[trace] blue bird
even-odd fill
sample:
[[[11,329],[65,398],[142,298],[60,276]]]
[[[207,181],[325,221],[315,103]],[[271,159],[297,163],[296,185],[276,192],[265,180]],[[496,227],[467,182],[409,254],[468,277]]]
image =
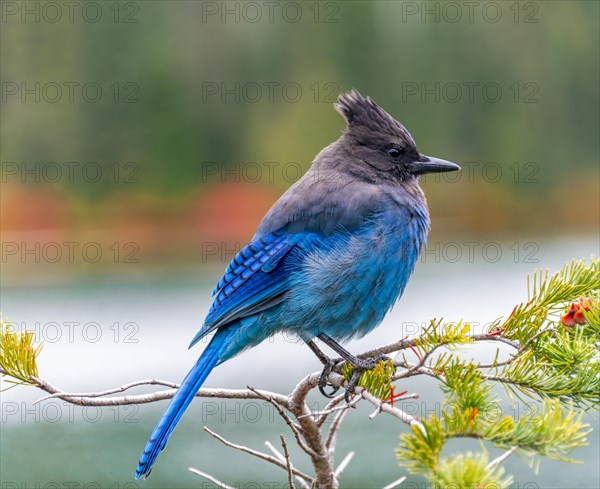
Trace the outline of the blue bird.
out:
[[[137,466],[136,479],[148,476],[157,457],[188,406],[214,367],[281,331],[295,332],[307,343],[325,365],[319,386],[323,394],[328,374],[336,363],[320,352],[312,340],[319,338],[354,367],[355,373],[346,391],[352,393],[361,371],[374,367],[376,359],[358,359],[337,343],[364,336],[375,328],[402,294],[425,242],[430,222],[426,200],[417,180],[420,174],[459,170],[460,166],[447,161],[422,155],[408,131],[370,98],[353,90],[340,95],[334,107],[345,119],[347,126],[340,138],[318,154],[306,174],[281,196],[264,217],[250,243],[241,250],[229,265],[214,292],[215,299],[201,328],[192,341],[190,348],[208,334],[215,333],[211,341],[185,378],[150,436]]]

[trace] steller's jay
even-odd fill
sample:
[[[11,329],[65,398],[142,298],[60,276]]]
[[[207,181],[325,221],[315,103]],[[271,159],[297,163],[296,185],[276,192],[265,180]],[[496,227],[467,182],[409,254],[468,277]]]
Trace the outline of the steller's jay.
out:
[[[340,95],[335,107],[348,124],[340,138],[318,154],[306,174],[282,195],[265,216],[251,242],[241,250],[229,265],[214,292],[215,299],[201,328],[191,342],[190,347],[212,332],[214,336],[173,397],[151,435],[140,458],[135,477],[147,477],[158,455],[193,398],[214,367],[280,331],[286,330],[298,334],[311,348],[325,365],[319,384],[322,393],[329,373],[338,360],[329,359],[312,343],[314,338],[320,339],[354,367],[354,373],[346,392],[353,392],[361,372],[374,367],[377,359],[358,359],[336,343],[364,336],[377,326],[402,293],[425,242],[430,222],[427,204],[417,180],[420,174],[460,170],[457,164],[420,154],[409,132],[370,98],[353,90]]]

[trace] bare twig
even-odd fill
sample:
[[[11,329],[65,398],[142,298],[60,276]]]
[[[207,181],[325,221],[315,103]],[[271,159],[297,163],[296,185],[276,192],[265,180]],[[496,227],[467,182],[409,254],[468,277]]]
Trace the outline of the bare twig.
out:
[[[543,335],[547,333],[557,331],[553,328],[549,328],[538,332],[524,343],[512,357],[505,361],[487,364],[477,364],[477,368],[493,368],[508,365],[517,360],[527,349],[533,342]]]
[[[112,406],[121,405],[142,404],[171,399],[177,391],[177,389],[164,390],[146,394],[131,395],[103,398],[109,391],[104,391],[82,395],[81,394],[64,392],[43,379],[32,377],[31,381],[40,389],[51,394],[55,398],[59,398],[73,404],[83,406]],[[288,401],[287,396],[267,391],[255,391],[240,389],[214,389],[202,388],[197,392],[196,397],[231,399],[262,399],[266,396],[281,405],[286,405]],[[163,385],[161,381],[150,380],[138,381],[110,390],[111,391],[123,392],[135,386],[150,385]]]
[[[278,450],[274,446],[271,442],[267,441],[265,441],[265,445],[275,456],[278,459],[282,462],[285,462],[285,458],[283,454]],[[306,481],[300,477],[296,475],[294,475],[294,476],[297,481],[302,487],[304,489],[310,489],[310,487]],[[294,467],[292,463],[292,468]]]
[[[287,415],[280,405],[273,400],[270,396],[261,393],[248,385],[248,389],[260,396],[263,399],[270,403],[274,406],[278,413],[284,420],[294,434],[296,441],[301,449],[307,453],[311,457],[317,454],[305,443],[299,430],[300,429],[297,424],[293,422],[291,418]]]
[[[34,405],[40,402],[53,398],[62,396],[65,397],[92,398],[101,397],[117,393],[126,391],[134,387],[145,385],[159,385],[174,388],[172,389],[177,389],[180,385],[172,382],[154,379],[150,379],[146,380],[142,380],[133,382],[114,388],[103,391],[83,393],[69,393],[57,392],[37,400],[33,402]]]
[[[424,371],[423,368],[428,368],[425,363],[437,349],[455,343],[447,342],[442,342],[433,346],[430,350],[426,352],[417,364],[410,366],[406,360],[402,361],[394,361],[394,366],[407,368],[407,370],[394,376],[392,380],[398,380],[402,378],[410,377],[419,374],[425,374],[430,375],[434,372],[429,368],[429,372]],[[487,334],[476,334],[472,335],[467,338],[469,342],[482,341],[495,341],[505,343],[518,350],[517,354],[512,358],[504,362],[489,364],[480,364],[476,366],[479,368],[490,368],[498,366],[502,366],[510,363],[515,360],[520,353],[540,335],[539,333],[522,346],[517,343],[500,336],[491,336]],[[398,342],[403,345],[403,349],[416,345],[414,340]]]
[[[327,438],[325,444],[326,449],[332,454],[335,452],[336,440],[339,429],[344,418],[352,404],[346,404],[345,406],[341,407],[335,417],[329,430]],[[357,396],[350,402],[354,402],[355,399],[361,399]]]
[[[380,412],[385,412],[399,419],[410,426],[418,426],[425,433],[425,429],[421,423],[415,418],[407,413],[384,402],[379,399],[370,393],[365,389],[360,390],[360,395],[366,400],[372,404],[377,408],[379,408]]]
[[[193,473],[206,479],[212,482],[222,489],[236,489],[232,486],[230,486],[220,481],[214,477],[206,473],[194,468],[190,467],[189,466],[188,470]]]
[[[280,438],[284,454],[285,462],[288,475],[288,479],[289,489],[295,489],[293,482],[293,475],[291,463],[287,445],[284,438],[282,434],[280,434]]]
[[[340,463],[336,470],[335,471],[335,477],[339,480],[345,469],[349,464],[353,457],[354,457],[355,453],[354,451],[350,451],[344,458]]]
[[[312,417],[319,416],[316,424],[320,427],[324,424],[329,414],[341,411],[355,406],[361,399],[360,397],[355,397],[348,403],[343,404],[342,406],[337,406],[344,398],[344,394],[335,398],[328,405],[324,411],[314,411],[300,417]],[[329,407],[333,405],[337,407]]]
[[[414,338],[409,340],[402,340],[368,351],[358,355],[358,358],[364,358],[375,357],[395,352],[416,346],[421,339],[422,338]],[[509,345],[517,350],[522,346],[517,343],[501,336],[491,336],[485,333],[480,333],[471,335],[466,338],[469,341],[493,341],[502,342]]]
[[[488,369],[500,367],[505,366],[510,364],[519,358],[520,354],[520,352],[518,352],[509,359],[501,362],[496,362],[484,364],[480,363],[476,364],[476,368],[481,369]]]
[[[512,448],[508,450],[498,457],[487,464],[486,468],[488,471],[497,465],[503,462],[511,456],[517,449],[517,447],[512,447]]]
[[[408,369],[412,371],[412,375],[420,375],[422,374],[430,376],[443,381],[445,379],[439,374],[438,374],[428,367],[424,366],[419,367],[413,370],[410,369],[415,365],[408,363],[406,365]],[[406,373],[407,371],[392,376],[391,381],[396,381],[407,377]]]
[[[472,341],[492,341],[501,342],[506,344],[517,350],[521,348],[521,345],[518,343],[502,336],[492,336],[488,334],[484,333],[474,334],[468,338]]]
[[[378,405],[374,411],[368,416],[368,419],[371,420],[373,419],[382,412],[382,407],[383,403],[379,405]]]
[[[287,465],[274,457],[252,449],[245,446],[232,443],[214,432],[205,426],[203,429],[212,436],[227,446],[244,452],[271,463],[285,470],[288,469]],[[291,469],[294,475],[301,477],[305,480],[312,483],[314,479],[309,476],[296,469]]]
[[[393,489],[397,487],[401,484],[406,480],[406,476],[404,476],[400,478],[383,487],[382,489]]]
[[[338,409],[332,409],[335,407],[345,399],[345,395],[342,393],[331,400],[325,407],[322,411],[313,412],[313,416],[314,415],[320,416],[317,421],[317,425],[320,427],[326,422],[328,415],[336,411]]]
[[[314,415],[318,415],[319,417],[316,424],[320,427],[326,422],[329,415],[341,408],[336,408],[341,402],[345,400],[345,394],[343,393],[336,397],[331,400],[325,407],[323,411],[318,411],[313,413]]]

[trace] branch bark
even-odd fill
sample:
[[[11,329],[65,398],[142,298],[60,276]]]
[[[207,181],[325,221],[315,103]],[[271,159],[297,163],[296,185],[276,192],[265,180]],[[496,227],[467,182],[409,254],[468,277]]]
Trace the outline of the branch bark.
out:
[[[361,386],[357,388],[351,403],[341,405],[344,401],[344,395],[336,396],[321,412],[311,412],[306,401],[308,394],[317,387],[320,372],[315,372],[303,378],[288,395],[253,388],[241,389],[200,389],[195,396],[205,398],[263,400],[272,404],[291,431],[299,447],[310,457],[314,472],[314,477],[296,469],[291,460],[282,434],[283,455],[271,442],[265,442],[274,455],[269,455],[227,440],[206,427],[205,431],[225,445],[255,456],[286,471],[289,486],[293,487],[294,478],[303,489],[316,485],[324,489],[338,489],[341,475],[353,456],[353,452],[349,452],[336,469],[334,463],[337,434],[349,410],[360,402],[368,402],[376,408],[370,419],[382,413],[390,415],[410,426],[417,426],[424,431],[423,426],[416,418],[393,406],[386,400],[379,399]],[[49,395],[39,399],[36,403],[55,398],[80,406],[111,406],[149,403],[171,399],[177,391],[178,384],[164,380],[150,379],[131,382],[118,387],[97,392],[85,392],[71,393],[65,392],[42,378],[30,377],[30,382]],[[444,381],[443,375],[428,368],[427,361],[436,350],[443,344],[433,345],[415,364],[404,359],[394,361],[395,367],[404,370],[392,376],[392,380],[421,375],[428,375]],[[359,358],[375,357],[414,348],[418,345],[419,338],[403,340],[359,354]],[[505,343],[518,350],[510,360],[491,364],[479,364],[478,368],[491,368],[509,363],[517,357],[526,345],[522,347],[516,343],[503,337],[484,334],[474,334],[469,337],[469,341],[493,341]],[[329,374],[328,381],[331,385],[344,388],[348,382],[340,373],[338,369]],[[128,394],[131,389],[147,385],[168,387],[168,389],[142,394]],[[189,468],[191,472],[226,488],[231,487],[212,476],[194,468]],[[323,427],[332,414],[334,418],[326,434]],[[487,376],[489,380],[505,381],[500,378]],[[405,398],[416,397],[418,394],[408,394]],[[0,374],[7,374],[0,366]]]

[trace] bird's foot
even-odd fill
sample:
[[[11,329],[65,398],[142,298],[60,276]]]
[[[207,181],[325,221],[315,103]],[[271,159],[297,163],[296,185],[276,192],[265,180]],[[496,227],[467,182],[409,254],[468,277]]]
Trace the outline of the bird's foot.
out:
[[[329,383],[328,378],[329,374],[335,370],[340,364],[345,361],[341,358],[331,358],[326,356],[326,357],[322,359],[324,366],[318,382],[318,387],[321,394],[328,398],[333,398],[340,388],[339,386],[334,386]],[[331,392],[326,392],[325,388],[329,386],[332,388]]]
[[[385,355],[379,355],[376,357],[360,358],[356,357],[351,361],[347,362],[356,370],[357,369],[364,371],[373,369],[382,361],[387,361],[391,359]]]
[[[312,341],[305,341],[309,347],[315,354],[324,367],[317,384],[320,392],[327,398],[333,398],[339,389],[340,388],[329,383],[328,378],[329,374],[339,367],[344,360],[343,358],[331,358],[319,349],[319,347]],[[324,390],[328,385],[333,389],[329,393]]]
[[[342,363],[346,362],[353,367],[353,373],[350,380],[345,387],[345,398],[346,402],[350,402],[350,396],[355,393],[361,374],[365,371],[371,370],[376,367],[379,362],[384,361],[388,361],[389,357],[382,355],[378,355],[377,357],[359,358],[353,355],[326,334],[319,334],[318,337],[335,351],[342,356],[333,360],[320,350],[313,341],[307,341],[307,344],[316,355],[324,366],[323,370],[319,378],[318,385],[320,392],[326,397],[333,398],[340,387],[331,385],[328,380],[329,374],[334,371],[338,371]],[[332,391],[328,393],[324,390],[328,386],[332,386]]]
[[[345,393],[344,397],[346,402],[350,403],[351,399],[351,395],[355,394],[356,388],[363,372],[374,369],[380,362],[389,360],[389,356],[381,355],[377,357],[362,359],[357,358],[352,362],[347,362],[353,367],[353,373],[345,388]],[[321,393],[326,397],[333,398],[341,387],[331,385],[328,381],[328,377],[330,373],[338,369],[346,361],[342,358],[331,358],[327,357],[328,361],[324,364],[324,368],[319,378],[318,386]],[[329,386],[332,387],[331,392],[326,392],[325,388]]]

